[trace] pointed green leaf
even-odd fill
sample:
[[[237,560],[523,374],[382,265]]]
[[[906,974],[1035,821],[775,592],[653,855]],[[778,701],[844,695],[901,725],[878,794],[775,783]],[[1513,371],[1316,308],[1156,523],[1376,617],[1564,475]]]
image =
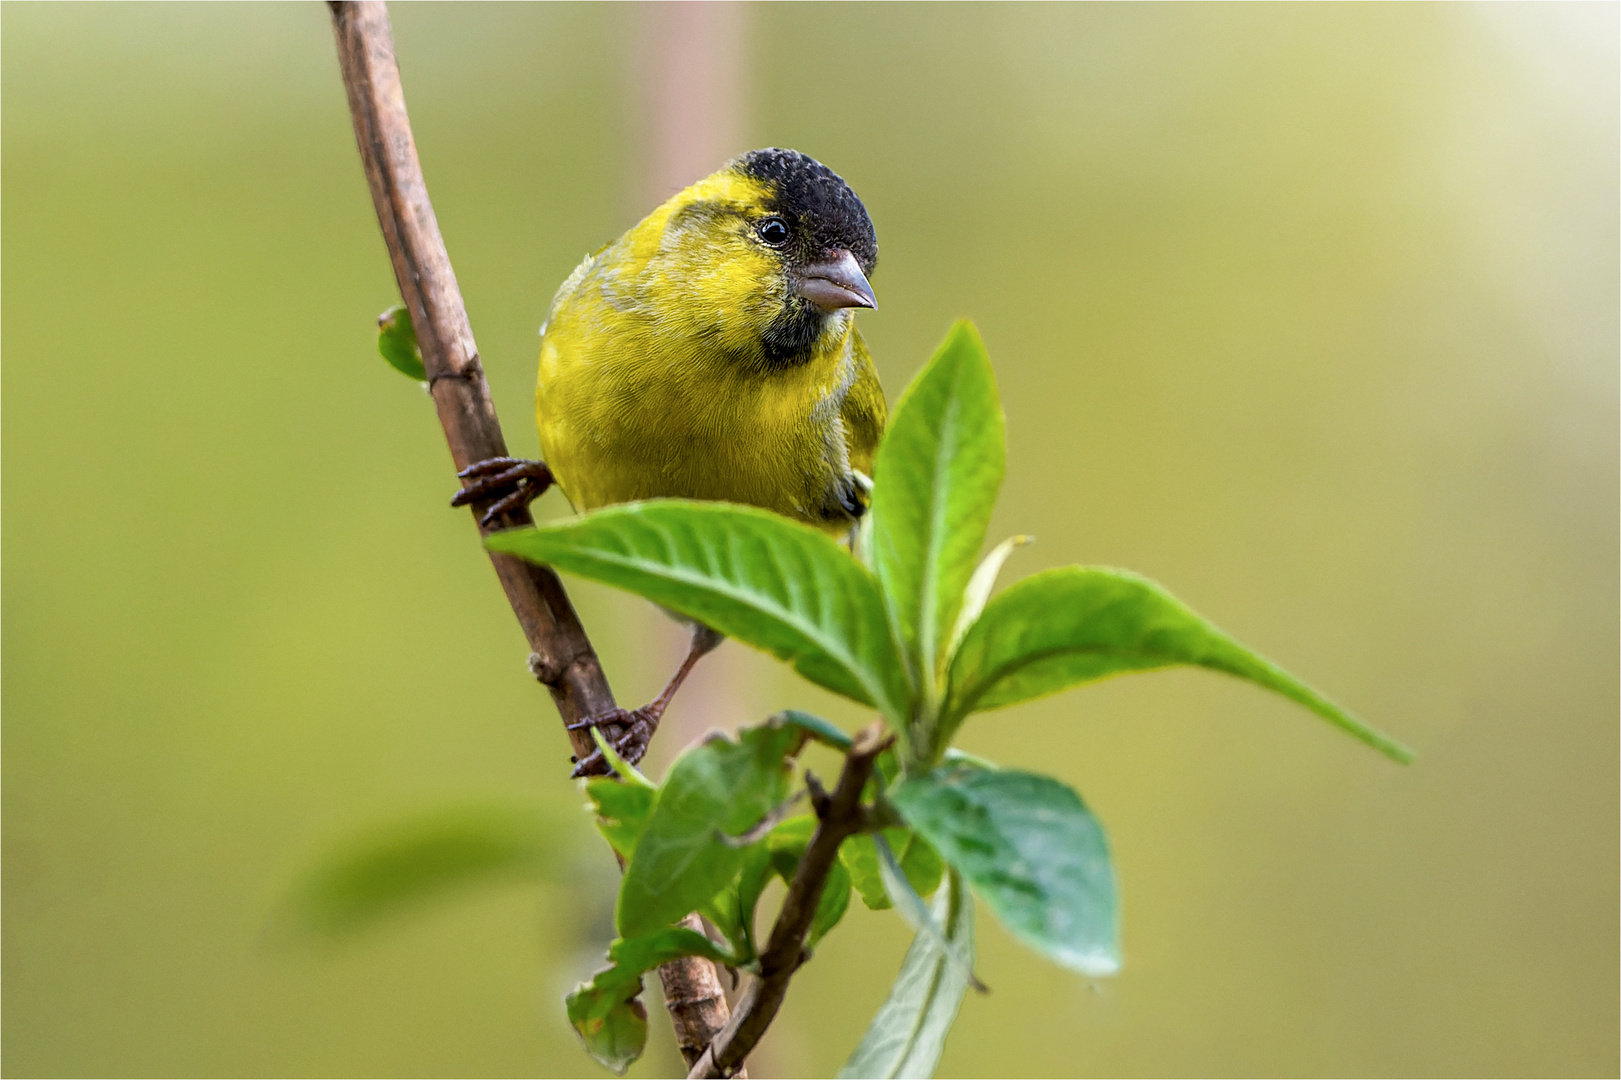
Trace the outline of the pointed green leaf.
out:
[[[1102,827],[1070,788],[1053,779],[1009,769],[986,770],[964,765],[950,765],[929,774],[908,778],[890,792],[891,802],[913,828],[931,841],[945,859],[1020,939],[1065,966],[1090,976],[1113,975],[1119,968],[1118,923],[1115,882]]]
[[[914,938],[888,996],[859,1045],[838,1075],[842,1078],[927,1078],[932,1074],[968,987],[968,978],[935,937],[921,933]],[[937,892],[931,912],[932,922],[944,928],[948,947],[972,957],[974,950],[973,904],[959,880],[951,879]]]
[[[900,637],[906,642],[919,681],[931,685],[936,677],[1002,481],[1005,463],[1003,418],[993,372],[979,336],[971,323],[959,320],[931,360],[903,394],[876,453],[869,553]]]
[[[806,734],[794,725],[769,725],[741,730],[737,742],[719,735],[683,752],[671,766],[624,874],[616,909],[616,925],[622,937],[635,938],[652,934],[699,908],[732,882],[743,862],[745,850],[728,845],[721,836],[743,835],[786,797],[790,771],[788,759],[802,745]]]
[[[565,998],[567,1017],[593,1058],[620,1075],[642,1054],[646,1039],[646,1011],[639,1000],[644,972],[683,956],[699,955],[720,963],[731,963],[733,958],[702,935],[684,927],[670,927],[641,938],[615,940],[609,948],[610,967],[598,972],[590,982],[581,984]]]
[[[983,611],[1002,567],[1014,550],[1032,542],[1033,538],[1025,535],[1015,535],[998,544],[977,566],[964,592],[963,602],[946,649],[947,660],[954,655],[964,636]]]
[[[538,808],[521,804],[490,803],[445,808],[358,838],[332,854],[299,885],[278,915],[277,922],[292,932],[334,936],[361,930],[392,914],[470,885],[502,879],[543,879],[560,854],[558,845]]]
[[[1412,761],[1412,750],[1353,716],[1270,661],[1243,647],[1153,582],[1125,571],[1094,567],[1067,567],[1041,572],[1014,585],[991,601],[964,639],[953,660],[942,724],[943,742],[969,712],[1001,707],[1123,672],[1147,670],[1178,664],[1198,665],[1244,678],[1286,696],[1400,763]]]
[[[902,721],[909,713],[910,693],[904,666],[892,640],[875,578],[835,541],[818,531],[763,510],[727,504],[678,500],[658,500],[604,508],[574,520],[543,528],[506,531],[486,538],[488,547],[640,594],[792,664],[807,679]]]
[[[407,309],[402,305],[397,305],[387,310],[379,316],[378,350],[381,356],[398,371],[417,381],[426,381],[426,373],[411,318]]]

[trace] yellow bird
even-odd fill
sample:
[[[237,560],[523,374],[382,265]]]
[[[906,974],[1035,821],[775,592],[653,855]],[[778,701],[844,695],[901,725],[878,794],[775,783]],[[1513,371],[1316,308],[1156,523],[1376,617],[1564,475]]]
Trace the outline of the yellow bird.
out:
[[[487,525],[557,482],[576,510],[660,496],[720,500],[762,507],[844,537],[866,509],[872,460],[886,417],[886,404],[870,355],[855,325],[854,309],[877,307],[869,279],[878,258],[875,232],[863,203],[834,171],[798,151],[770,148],[746,153],[669,199],[624,235],[583,261],[558,290],[543,328],[535,406],[545,464],[504,458],[477,463],[460,474],[469,482],[453,503],[463,505],[501,494],[482,519]],[[719,643],[719,636],[699,625],[686,660],[660,696],[647,707],[588,722],[620,724],[628,751],[638,757],[674,693],[699,657]]]

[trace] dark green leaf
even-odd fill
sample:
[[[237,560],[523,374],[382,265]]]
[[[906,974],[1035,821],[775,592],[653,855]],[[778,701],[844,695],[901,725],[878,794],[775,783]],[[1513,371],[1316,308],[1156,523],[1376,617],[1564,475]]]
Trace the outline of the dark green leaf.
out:
[[[890,792],[890,800],[911,826],[931,841],[951,867],[963,876],[1017,937],[1067,967],[1091,976],[1112,975],[1119,969],[1118,922],[1114,879],[1103,829],[1074,792],[1057,780],[1009,769],[988,770],[954,764],[902,782]]]
[[[398,371],[417,381],[426,380],[426,374],[420,351],[408,310],[403,305],[395,305],[379,316],[378,350],[381,356]]]
[[[927,1078],[932,1074],[968,986],[968,978],[958,964],[952,962],[936,938],[920,933],[914,938],[890,993],[859,1045],[838,1076],[845,1078]],[[936,895],[930,916],[935,924],[944,927],[949,947],[972,956],[974,949],[973,904],[958,880],[950,880]]]
[[[558,846],[537,807],[494,803],[447,808],[354,840],[311,873],[287,902],[278,920],[295,932],[338,935],[362,929],[389,915],[472,884],[505,879],[543,879],[559,859]]]
[[[590,982],[581,984],[565,998],[568,1018],[593,1058],[620,1075],[642,1054],[646,1038],[646,1010],[637,999],[642,989],[642,973],[681,956],[699,955],[724,964],[734,959],[702,935],[683,927],[669,927],[645,937],[615,940],[609,948],[610,967],[598,972]]]
[[[1005,706],[1122,672],[1148,670],[1178,664],[1196,665],[1240,676],[1292,699],[1398,762],[1407,763],[1414,757],[1408,748],[1361,721],[1273,663],[1243,647],[1151,581],[1125,571],[1092,567],[1066,567],[1032,575],[993,599],[965,637],[951,665],[949,690],[942,721],[943,742],[969,712]]]
[[[848,874],[841,864],[834,862],[829,869],[815,915],[806,940],[806,947],[813,948],[840,921],[848,909],[852,889]]]
[[[907,643],[919,681],[932,685],[945,661],[945,652],[1004,474],[1003,418],[994,377],[982,342],[971,322],[958,321],[931,360],[902,395],[875,458],[869,554],[901,638]]]
[[[743,835],[786,797],[790,771],[787,759],[801,747],[806,735],[796,726],[770,724],[741,731],[737,743],[720,735],[682,753],[671,766],[623,877],[616,912],[616,925],[623,938],[648,936],[704,905],[731,883],[743,863],[745,850],[725,844],[721,836]]]
[[[904,666],[892,640],[875,578],[828,535],[764,510],[721,503],[657,500],[600,509],[579,519],[539,529],[511,530],[487,538],[489,547],[637,593],[789,662],[808,680],[880,710],[899,723],[909,715],[910,693]]]

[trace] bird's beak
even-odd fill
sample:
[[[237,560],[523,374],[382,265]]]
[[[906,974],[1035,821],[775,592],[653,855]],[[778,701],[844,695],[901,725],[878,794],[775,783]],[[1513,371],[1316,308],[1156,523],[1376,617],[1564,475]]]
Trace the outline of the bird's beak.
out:
[[[799,269],[794,290],[824,312],[854,307],[876,309],[876,299],[870,284],[851,251],[839,249],[835,257],[810,264]]]

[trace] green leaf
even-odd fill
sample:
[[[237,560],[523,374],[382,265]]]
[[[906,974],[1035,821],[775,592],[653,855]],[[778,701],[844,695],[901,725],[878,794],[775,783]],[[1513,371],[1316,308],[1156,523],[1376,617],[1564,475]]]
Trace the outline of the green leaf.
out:
[[[1090,976],[1114,975],[1119,969],[1118,921],[1115,882],[1103,829],[1073,791],[1054,779],[1010,769],[987,770],[964,765],[953,765],[904,781],[890,792],[890,801],[913,828],[930,840],[953,869],[961,874],[1017,937],[1064,966]]]
[[[1288,697],[1400,763],[1411,762],[1413,751],[1358,719],[1266,659],[1243,647],[1153,582],[1125,571],[1093,567],[1067,567],[1041,572],[1014,585],[992,600],[967,634],[953,660],[942,722],[943,742],[969,712],[1001,707],[1123,672],[1154,669],[1177,664],[1196,665],[1242,677]]]
[[[827,720],[798,710],[788,709],[778,714],[773,718],[800,727],[812,738],[825,745],[841,751],[848,751],[853,744],[853,738]]]
[[[615,940],[609,948],[610,967],[598,972],[590,982],[581,984],[565,998],[567,1017],[593,1058],[620,1075],[642,1054],[647,1036],[646,1012],[638,998],[642,990],[643,973],[682,956],[699,955],[720,963],[731,963],[733,958],[702,935],[684,927],[670,927],[645,937]]]
[[[543,880],[558,861],[559,846],[537,808],[520,804],[489,803],[447,808],[362,836],[332,854],[307,876],[285,903],[276,920],[293,932],[335,937],[364,929],[384,918],[471,885],[505,879]]]
[[[972,974],[973,955],[952,947],[946,928],[932,917],[929,907],[913,887],[900,868],[898,860],[882,836],[876,836],[874,840],[884,887],[896,911],[916,932],[933,936],[954,962],[960,965],[971,986],[983,994],[989,990]]]
[[[764,890],[776,873],[770,849],[763,843],[752,847],[747,851],[732,895],[735,903],[731,917],[739,932],[741,943],[734,939],[734,944],[740,944],[745,962],[752,962],[759,952],[755,934],[755,913],[760,898]]]
[[[785,884],[791,883],[817,826],[817,820],[812,814],[788,819],[777,826],[766,840],[772,867]],[[850,877],[843,866],[835,862],[828,872],[806,940],[806,947],[813,948],[828,931],[840,921],[848,906],[851,887]]]
[[[938,888],[945,867],[939,855],[927,841],[906,828],[892,827],[883,830],[881,834],[887,841],[912,889],[921,896],[928,896]],[[873,834],[857,834],[846,839],[839,849],[840,860],[849,874],[852,884],[865,905],[872,910],[888,909],[893,905],[884,886]]]
[[[1034,538],[1024,535],[1016,535],[1001,542],[979,563],[965,589],[962,606],[958,614],[946,652],[947,659],[954,655],[964,636],[983,611],[1002,567],[1013,551],[1032,542]]]
[[[417,381],[426,381],[426,373],[409,312],[403,305],[397,305],[387,310],[379,316],[378,350],[381,356],[398,371]]]
[[[919,682],[931,689],[945,661],[947,644],[991,514],[1005,468],[1003,418],[994,376],[979,335],[970,322],[958,321],[931,360],[903,394],[876,453],[871,514],[870,557],[901,639],[906,642]]]
[[[639,999],[641,984],[639,978],[633,987],[614,987],[630,996],[616,999],[607,989],[600,991],[591,984],[583,984],[565,997],[566,1014],[589,1055],[614,1073],[622,1075],[644,1050],[647,1036],[647,1015],[645,1007]]]
[[[747,947],[745,961],[753,960],[758,951],[754,935],[755,911],[760,897],[773,876],[790,884],[816,827],[817,818],[806,815],[787,819],[776,826],[763,843],[748,850],[739,874],[735,892],[738,918]],[[836,864],[829,870],[806,941],[807,947],[813,947],[842,917],[848,906],[851,888],[849,876],[841,865]]]
[[[657,797],[656,789],[636,783],[622,782],[611,777],[597,777],[585,782],[584,787],[596,810],[598,830],[618,854],[626,860],[630,859],[650,816]]]
[[[743,863],[745,850],[729,846],[721,837],[744,834],[785,798],[790,774],[787,758],[798,751],[806,736],[802,730],[793,725],[769,724],[740,731],[737,743],[720,735],[685,751],[673,762],[635,847],[621,885],[616,911],[616,926],[622,937],[635,938],[652,934],[708,902],[729,885]]]
[[[968,979],[935,937],[920,933],[913,940],[889,995],[859,1045],[838,1075],[843,1078],[926,1078],[931,1076],[968,986]],[[973,956],[974,946],[973,904],[958,879],[952,879],[937,892],[931,914],[934,924],[944,927],[948,947]]]
[[[650,935],[631,939],[616,939],[609,947],[609,961],[622,971],[646,971],[683,956],[699,955],[721,964],[730,963],[733,957],[703,935],[686,927],[675,926],[665,928]]]
[[[900,846],[892,845],[902,872],[910,885],[920,896],[927,896],[933,893],[939,886],[945,871],[945,865],[940,855],[932,845],[920,835],[906,830],[897,830],[903,832],[903,841]]]
[[[883,887],[882,879],[878,866],[878,859],[872,836],[864,833],[848,837],[840,846],[839,859],[846,870],[853,886],[865,906],[872,910],[886,909],[892,905]]]
[[[813,948],[840,921],[848,909],[852,890],[848,874],[840,863],[834,862],[829,869],[812,923],[806,939],[806,947]]]
[[[876,579],[833,539],[813,529],[764,510],[720,503],[679,500],[655,500],[600,509],[575,520],[541,528],[507,531],[487,537],[486,546],[639,594],[791,663],[807,680],[876,708],[899,723],[909,715],[911,687],[890,633]]]

